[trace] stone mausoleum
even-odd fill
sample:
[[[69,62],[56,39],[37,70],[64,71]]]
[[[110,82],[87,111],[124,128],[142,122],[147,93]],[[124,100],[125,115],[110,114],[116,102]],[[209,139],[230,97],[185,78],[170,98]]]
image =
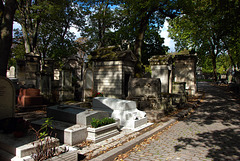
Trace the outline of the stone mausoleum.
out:
[[[91,53],[93,65],[93,69],[94,89],[98,92],[102,92],[105,97],[122,98],[126,98],[128,95],[128,84],[130,77],[134,77],[134,67],[137,60],[137,59],[131,50],[121,51],[119,48],[115,47],[107,47],[109,48],[104,48],[98,49],[94,51]]]
[[[152,74],[152,78],[160,78],[161,82],[161,92],[164,93],[174,93],[176,92],[174,87],[180,84],[182,84],[188,94],[193,95],[195,94],[197,90],[196,81],[196,68],[197,56],[189,53],[186,49],[183,52],[166,55],[160,55],[151,57],[149,60],[151,66]]]

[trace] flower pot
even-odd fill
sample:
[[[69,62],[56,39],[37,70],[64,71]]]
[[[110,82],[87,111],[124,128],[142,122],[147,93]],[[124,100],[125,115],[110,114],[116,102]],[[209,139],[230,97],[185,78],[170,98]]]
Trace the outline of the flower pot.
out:
[[[87,140],[88,140],[92,141],[96,143],[107,139],[118,134],[119,134],[118,128],[119,124],[119,122],[117,121],[114,123],[106,125],[96,128],[88,127],[87,129],[88,135]]]

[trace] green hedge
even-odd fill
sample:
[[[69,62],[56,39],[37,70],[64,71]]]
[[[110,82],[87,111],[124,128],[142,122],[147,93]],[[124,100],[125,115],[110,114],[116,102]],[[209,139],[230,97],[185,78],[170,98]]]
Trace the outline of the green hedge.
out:
[[[113,123],[115,123],[115,120],[113,118],[109,118],[108,117],[101,119],[101,120],[93,118],[92,119],[91,126],[94,128],[100,127],[106,125]]]

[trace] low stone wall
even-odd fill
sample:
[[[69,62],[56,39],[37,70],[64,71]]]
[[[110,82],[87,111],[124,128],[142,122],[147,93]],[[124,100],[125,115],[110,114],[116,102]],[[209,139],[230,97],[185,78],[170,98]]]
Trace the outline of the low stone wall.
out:
[[[159,78],[132,78],[134,79],[130,79],[128,84],[129,88],[128,96],[127,99],[130,100],[136,101],[138,109],[142,110],[149,109],[160,109],[161,107],[161,83]]]

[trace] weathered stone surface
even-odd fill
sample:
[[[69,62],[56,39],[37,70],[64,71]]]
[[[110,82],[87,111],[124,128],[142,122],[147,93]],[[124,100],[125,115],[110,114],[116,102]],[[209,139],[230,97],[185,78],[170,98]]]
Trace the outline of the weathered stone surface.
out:
[[[172,93],[178,94],[177,93],[185,94],[186,86],[186,82],[174,82],[173,85],[172,89]]]
[[[41,144],[40,141],[34,141],[16,148],[16,156],[20,158],[24,157],[25,156],[31,155],[31,154],[36,152],[36,149],[39,144]],[[51,137],[52,138],[48,137],[50,138],[45,138],[44,141],[42,141],[43,146],[45,143],[46,145],[46,140],[49,139],[50,139],[53,141],[49,144],[53,147],[56,147],[60,145],[59,140],[59,139]]]
[[[151,66],[152,74],[152,78],[159,78],[161,81],[161,92],[168,93],[171,87],[169,87],[171,82],[171,65],[167,65],[163,64],[165,65],[153,65]]]
[[[186,82],[186,88],[189,92],[189,94],[195,94],[197,90],[196,85],[196,56],[192,55],[179,55],[175,57],[175,61],[174,76],[174,81],[177,82]]]
[[[104,94],[104,96],[108,97],[119,98],[126,98],[128,94],[128,84],[129,78],[134,76],[134,66],[137,59],[134,55],[131,50],[122,51],[117,47],[107,47],[109,48],[104,48],[98,49],[92,52],[91,54],[94,61],[94,87],[93,89]]]
[[[159,78],[134,78],[130,79],[128,84],[129,88],[128,96],[132,97],[145,96],[151,96],[160,97],[161,93],[161,82]]]
[[[161,82],[159,78],[132,78],[134,79],[130,79],[128,86],[129,86],[129,93],[127,99],[129,100],[133,100],[137,102],[137,105],[138,109],[142,110],[149,109],[157,109],[161,108],[161,103],[160,105],[161,99]]]

